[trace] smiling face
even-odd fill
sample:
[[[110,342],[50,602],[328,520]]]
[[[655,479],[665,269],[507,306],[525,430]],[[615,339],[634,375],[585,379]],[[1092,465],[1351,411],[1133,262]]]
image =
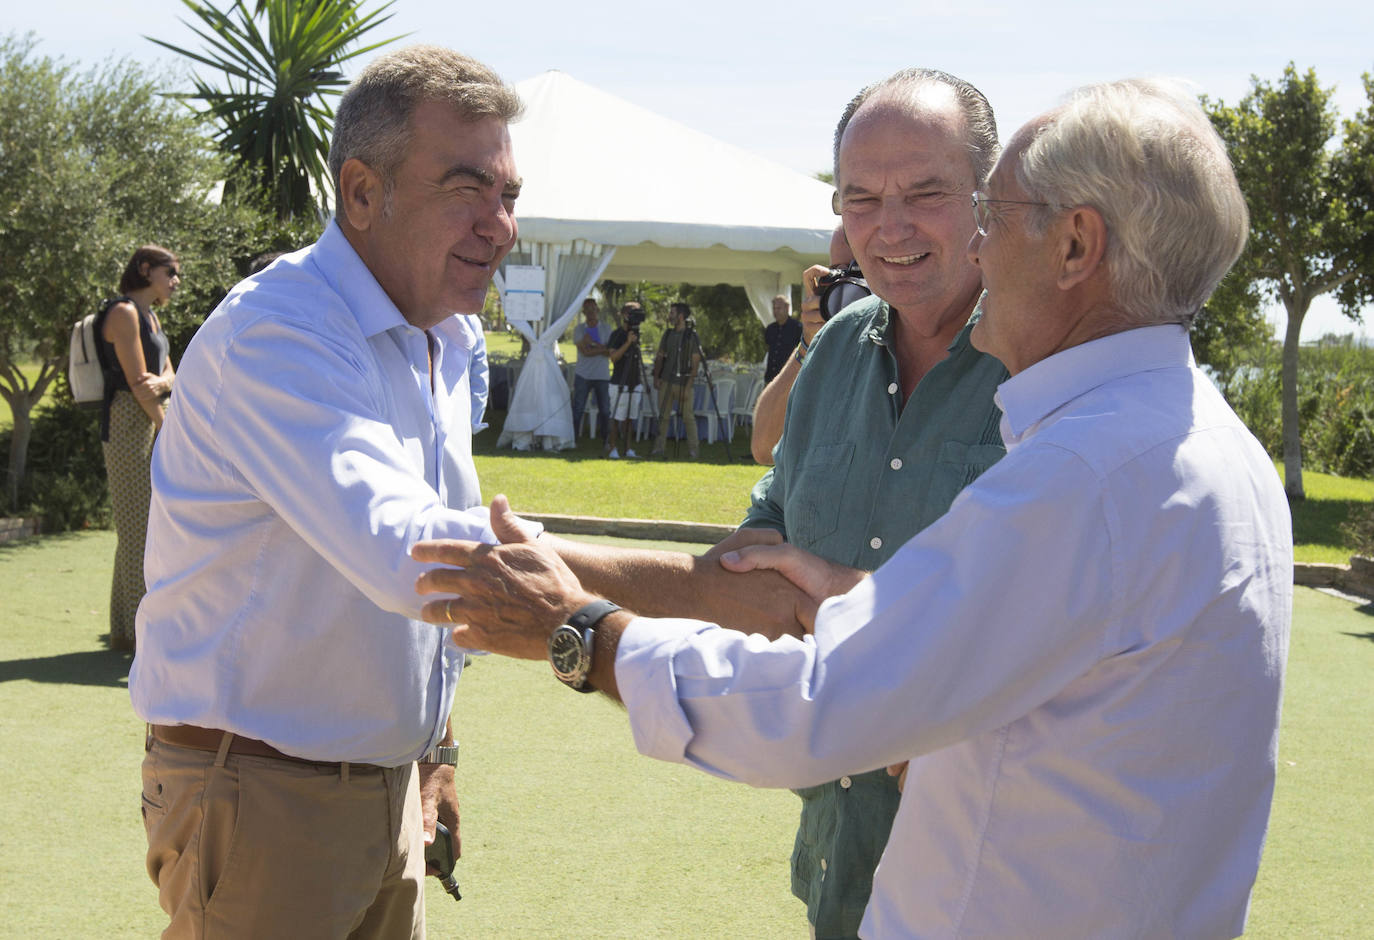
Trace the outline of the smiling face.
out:
[[[844,233],[873,292],[899,311],[903,322],[925,336],[942,336],[958,330],[969,317],[980,290],[979,273],[965,252],[974,228],[969,207],[969,194],[976,188],[973,167],[965,140],[964,123],[952,94],[942,88],[923,88],[912,94],[871,99],[856,112],[843,134],[837,165]]]
[[[991,200],[986,237],[975,232],[968,244],[968,257],[979,267],[986,292],[980,318],[970,336],[974,347],[1000,360],[1013,375],[1065,345],[1064,336],[1074,323],[1070,312],[1071,298],[1058,288],[1055,250],[1058,232],[1054,221],[1045,233],[1036,234],[1029,231],[1027,215],[1034,200],[1016,179],[1016,168],[1037,123],[1033,122],[1015,135],[989,177],[985,193]]]
[[[417,105],[411,117],[412,136],[405,155],[396,170],[392,193],[384,197],[379,175],[355,159],[353,172],[341,175],[349,225],[344,228],[352,244],[407,321],[425,330],[455,313],[480,312],[493,272],[514,244],[517,230],[513,207],[520,188],[506,122],[493,116],[469,121],[447,103],[428,101]]]

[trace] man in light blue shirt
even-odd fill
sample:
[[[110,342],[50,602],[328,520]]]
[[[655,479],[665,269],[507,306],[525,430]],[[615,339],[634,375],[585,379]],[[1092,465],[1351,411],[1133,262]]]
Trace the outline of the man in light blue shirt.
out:
[[[1233,937],[1242,933],[1271,807],[1292,596],[1291,521],[1281,483],[1267,454],[1192,359],[1186,327],[1241,252],[1248,223],[1245,201],[1219,136],[1187,90],[1142,80],[1087,87],[1018,131],[971,205],[977,232],[966,249],[987,288],[972,342],[1008,367],[998,391],[1006,456],[962,490],[946,514],[910,539],[870,576],[788,545],[745,547],[720,559],[731,571],[780,570],[812,598],[800,611],[812,633],[772,641],[698,621],[634,617],[588,592],[545,539],[523,537],[497,499],[492,523],[511,544],[429,543],[415,548],[420,560],[466,566],[424,574],[419,590],[451,595],[425,605],[426,618],[457,623],[460,642],[528,659],[550,655],[560,680],[622,698],[640,751],[759,786],[803,786],[909,759],[906,783],[859,934],[864,937]]]
[[[176,936],[408,936],[423,932],[424,843],[434,838],[436,817],[458,836],[450,712],[464,654],[444,632],[420,621],[409,546],[438,535],[491,541],[471,454],[471,433],[487,389],[480,311],[491,275],[515,240],[514,202],[520,188],[506,124],[520,112],[519,98],[486,66],[447,50],[416,45],[378,58],[362,73],[340,102],[330,157],[339,210],[318,242],[239,284],[208,319],[187,350],[177,394],[155,452],[146,573],[149,591],[140,609],[130,687],[135,711],[151,726],[142,800],[149,841],[148,867]]]
[[[588,297],[582,303],[584,322],[574,327],[573,340],[579,354],[574,367],[574,384],[572,404],[574,436],[578,435],[589,393],[595,394],[597,412],[596,421],[600,426],[592,429],[604,442],[606,436],[605,430],[610,424],[609,382],[610,378],[610,326],[599,323],[599,306],[594,298]]]

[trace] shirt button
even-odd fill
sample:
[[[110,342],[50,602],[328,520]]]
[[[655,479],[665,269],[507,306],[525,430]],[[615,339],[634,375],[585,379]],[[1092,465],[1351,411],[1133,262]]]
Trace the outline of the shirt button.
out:
[[[889,394],[896,394],[898,391],[898,384],[894,382],[895,383],[890,383],[887,390]]]
[[[881,549],[883,542],[881,538],[875,536],[870,541],[870,547],[875,550]]]
[[[851,777],[846,775],[840,778],[839,783],[842,789],[849,789],[852,785],[852,781]]]
[[[823,857],[820,861],[820,866],[822,871],[825,872],[827,869],[827,860]]]
[[[890,463],[891,469],[895,470],[899,470],[902,468],[903,464],[902,460],[899,458],[893,458]]]

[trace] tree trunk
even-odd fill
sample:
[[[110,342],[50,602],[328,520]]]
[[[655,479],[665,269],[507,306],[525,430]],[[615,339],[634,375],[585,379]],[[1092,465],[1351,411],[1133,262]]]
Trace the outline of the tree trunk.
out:
[[[13,422],[8,465],[7,504],[10,512],[19,512],[18,495],[26,472],[27,456],[32,430],[31,412],[32,403],[28,395],[18,394],[10,401],[13,417]]]
[[[1306,499],[1303,485],[1299,410],[1298,405],[1298,367],[1301,326],[1310,301],[1295,298],[1287,305],[1287,324],[1282,354],[1281,386],[1282,443],[1286,493],[1290,502],[1300,501]]]

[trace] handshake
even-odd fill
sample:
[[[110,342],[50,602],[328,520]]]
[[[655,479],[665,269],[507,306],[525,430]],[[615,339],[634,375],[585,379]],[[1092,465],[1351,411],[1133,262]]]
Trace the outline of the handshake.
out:
[[[687,617],[710,620],[724,627],[777,639],[786,633],[799,638],[812,630],[817,609],[825,598],[846,592],[865,578],[866,573],[834,564],[782,542],[780,534],[768,529],[741,529],[703,556],[587,545],[553,536],[517,516],[500,494],[491,503],[491,528],[501,542],[493,545],[461,540],[436,540],[417,544],[410,553],[416,561],[444,566],[425,572],[416,583],[421,595],[446,595],[425,603],[422,615],[427,622],[453,625],[454,640],[460,646],[523,659],[545,659],[550,636],[580,608],[604,596],[641,615]]]

